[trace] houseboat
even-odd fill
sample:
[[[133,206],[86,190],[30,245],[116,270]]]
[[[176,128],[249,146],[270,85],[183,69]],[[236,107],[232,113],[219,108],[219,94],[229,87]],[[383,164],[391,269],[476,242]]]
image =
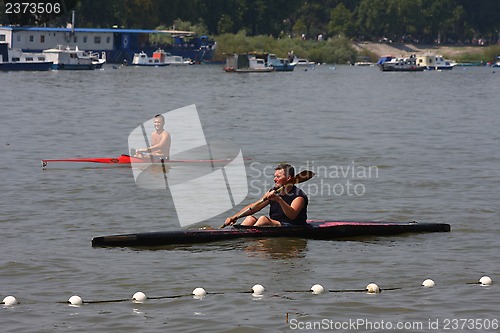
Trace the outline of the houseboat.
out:
[[[3,71],[47,71],[52,67],[53,62],[48,60],[44,54],[40,53],[32,53],[24,52],[18,49],[12,49],[8,47],[8,44],[4,43],[0,43],[0,70]]]
[[[53,62],[52,69],[61,70],[93,70],[97,68],[100,62],[98,58],[96,60],[95,56],[90,53],[81,50],[77,47],[73,48],[67,47],[63,47],[60,45],[56,48],[48,49],[43,51],[47,58],[49,60]],[[102,67],[102,63],[100,66]]]
[[[168,53],[190,59],[198,63],[211,60],[215,52],[216,46],[215,41],[210,39],[206,36],[199,37],[190,31],[122,29],[108,28],[101,29],[93,28],[77,28],[71,27],[65,28],[43,27],[0,26],[0,42],[5,42],[12,48],[20,49],[26,52],[42,52],[43,50],[55,48],[59,45],[64,45],[70,47],[100,53],[105,52],[107,62],[118,63],[131,62],[135,53],[145,52],[149,57],[160,47]],[[154,37],[164,37],[171,40],[171,43],[159,44],[155,40],[163,39]]]
[[[418,56],[416,57],[417,65],[423,67],[424,67],[428,70],[452,70],[455,65],[455,63],[449,60],[444,59],[441,55],[421,55],[423,56]]]

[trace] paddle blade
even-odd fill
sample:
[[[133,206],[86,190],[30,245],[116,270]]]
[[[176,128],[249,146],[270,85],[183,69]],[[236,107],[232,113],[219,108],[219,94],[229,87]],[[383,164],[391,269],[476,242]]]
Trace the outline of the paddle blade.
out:
[[[305,170],[303,171],[302,171],[290,180],[290,181],[292,184],[296,184],[304,182],[309,180],[314,177],[315,173],[311,171]]]

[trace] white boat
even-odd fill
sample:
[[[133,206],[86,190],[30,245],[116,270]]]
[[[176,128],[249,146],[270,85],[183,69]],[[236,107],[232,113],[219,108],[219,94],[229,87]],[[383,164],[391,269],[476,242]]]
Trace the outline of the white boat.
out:
[[[106,52],[103,51],[101,54],[101,57],[99,57],[99,53],[97,52],[89,52],[89,54],[93,62],[93,63],[96,67],[96,69],[101,69],[106,62],[107,61]]]
[[[227,56],[226,61],[226,65],[223,69],[227,72],[250,73],[256,73],[269,72],[274,71],[274,68],[270,66],[267,66],[265,60],[257,57],[253,54],[233,54]]]
[[[366,56],[358,56],[356,60],[356,62],[354,62],[354,66],[374,66],[374,64],[375,63],[371,62],[370,57]]]
[[[412,72],[423,71],[427,68],[424,66],[419,66],[416,61],[416,55],[412,55],[406,58],[404,57],[395,58],[397,57],[382,57],[377,63],[382,71],[399,72]]]
[[[311,62],[306,59],[294,57],[290,64],[294,66],[303,67],[311,67],[315,66],[315,62]]]
[[[92,70],[96,69],[96,64],[90,53],[80,50],[77,45],[74,49],[68,47],[64,47],[60,45],[56,48],[44,50],[43,52],[49,60],[53,62],[52,69],[63,70]]]
[[[19,49],[13,49],[9,48],[7,43],[0,43],[0,70],[5,71],[15,71],[19,70],[36,71],[48,71],[51,67],[53,63],[42,53],[32,53],[24,52]]]
[[[154,67],[167,66],[170,64],[166,62],[165,63],[166,53],[160,50],[158,50],[154,52],[152,57],[149,57],[146,53],[142,51],[139,53],[135,53],[132,61],[131,65],[136,66],[150,66]]]
[[[441,55],[425,55],[421,56],[417,56],[417,65],[423,67],[424,67],[429,70],[451,70],[456,64],[455,62],[448,60],[444,59]]]
[[[187,65],[191,65],[195,63],[190,59],[183,58],[182,56],[172,55],[169,53],[165,53],[165,62],[169,64],[169,65],[178,66]]]
[[[373,66],[375,65],[371,62],[367,61],[357,61],[359,62],[355,62],[354,65],[355,66]]]
[[[496,57],[496,61],[495,63],[491,63],[490,66],[493,67],[500,67],[500,56],[498,56]]]

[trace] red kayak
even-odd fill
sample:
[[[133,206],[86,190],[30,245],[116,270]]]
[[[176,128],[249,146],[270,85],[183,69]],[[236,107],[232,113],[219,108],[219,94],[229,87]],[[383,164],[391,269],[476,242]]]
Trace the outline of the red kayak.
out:
[[[159,165],[165,164],[188,163],[224,163],[232,161],[231,159],[191,159],[171,160],[167,160],[155,157],[149,157],[141,158],[133,157],[123,154],[121,156],[114,158],[76,158],[54,159],[46,159],[41,161],[42,167],[43,169],[52,168],[70,168],[75,167],[79,168],[86,167],[129,167],[133,164],[142,165],[158,164]]]

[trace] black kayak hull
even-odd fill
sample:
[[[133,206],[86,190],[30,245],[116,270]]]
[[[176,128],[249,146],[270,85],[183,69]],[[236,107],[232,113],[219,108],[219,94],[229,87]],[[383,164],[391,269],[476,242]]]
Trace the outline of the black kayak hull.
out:
[[[92,247],[149,247],[171,245],[203,243],[240,238],[296,237],[308,239],[331,240],[362,236],[386,236],[410,233],[447,232],[451,230],[450,224],[407,222],[375,222],[369,221],[365,222],[355,221],[314,221],[302,226],[280,227],[246,227],[236,226],[223,229],[198,229],[127,234],[93,237],[92,242]]]

